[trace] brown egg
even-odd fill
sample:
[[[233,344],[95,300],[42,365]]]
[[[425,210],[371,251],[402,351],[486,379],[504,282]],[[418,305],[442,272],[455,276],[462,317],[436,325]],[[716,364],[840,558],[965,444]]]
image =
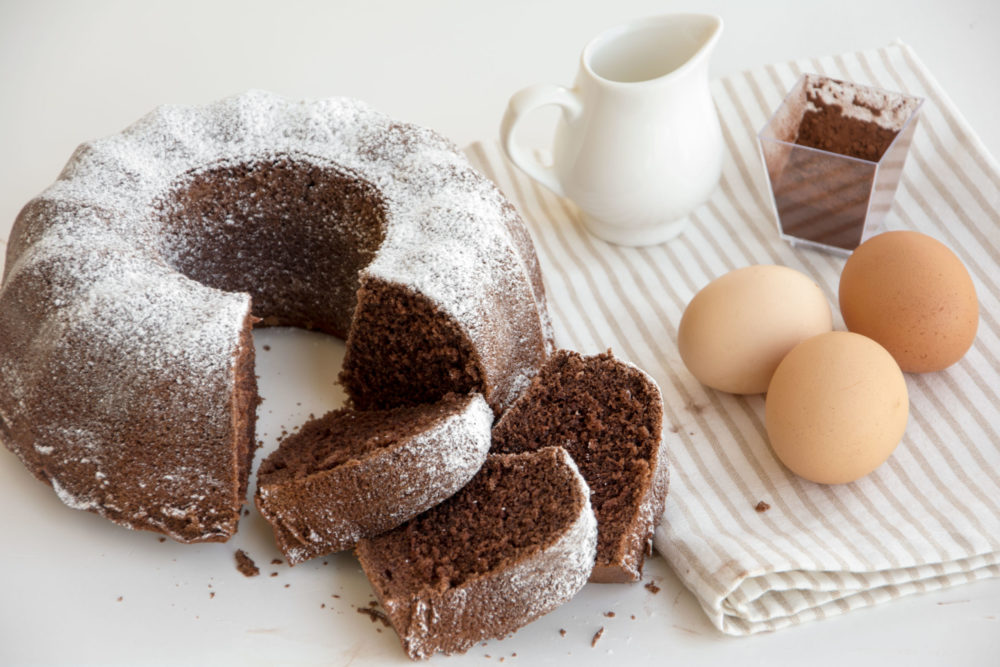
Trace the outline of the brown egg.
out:
[[[765,392],[775,369],[785,354],[801,341],[832,329],[832,316],[829,304],[820,287],[806,275],[785,266],[758,265],[736,269],[712,281],[695,295],[685,310],[678,328],[678,350],[685,365],[698,380],[709,387],[735,394],[753,394]]]
[[[890,354],[873,340],[854,333],[835,331],[816,336],[797,345],[781,362],[773,375],[766,398],[765,411],[766,430],[774,453],[793,472],[811,481],[828,484],[848,483],[869,474],[890,456],[903,436],[909,413],[908,392],[903,374]]]
[[[972,346],[978,326],[978,303],[973,283],[964,265],[950,249],[932,237],[914,231],[892,231],[875,236],[858,247],[846,262],[840,279],[839,300],[843,318],[849,330],[870,337],[885,347],[905,372],[925,372],[941,370],[957,362]]]

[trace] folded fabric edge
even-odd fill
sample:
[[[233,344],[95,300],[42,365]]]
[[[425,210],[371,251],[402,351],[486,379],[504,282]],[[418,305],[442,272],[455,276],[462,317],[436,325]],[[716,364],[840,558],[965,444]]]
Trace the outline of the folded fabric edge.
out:
[[[718,608],[708,607],[701,600],[703,608],[718,628],[726,634],[734,636],[745,636],[773,631],[815,620],[828,618],[856,609],[873,606],[888,601],[920,593],[928,593],[988,578],[1000,577],[1000,564],[990,564],[970,570],[896,584],[891,584],[861,591],[857,591],[841,596],[831,596],[822,600],[809,591],[793,591],[802,596],[805,603],[794,612],[780,615],[774,614],[753,615],[741,610],[728,608],[724,601]]]

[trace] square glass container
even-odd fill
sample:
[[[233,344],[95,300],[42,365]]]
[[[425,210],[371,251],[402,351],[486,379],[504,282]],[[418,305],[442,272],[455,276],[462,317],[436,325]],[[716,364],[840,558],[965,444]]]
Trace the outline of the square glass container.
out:
[[[847,256],[861,243],[880,232],[893,200],[924,99],[811,74],[803,74],[758,135],[761,156],[769,179],[771,196],[781,238],[792,243]]]

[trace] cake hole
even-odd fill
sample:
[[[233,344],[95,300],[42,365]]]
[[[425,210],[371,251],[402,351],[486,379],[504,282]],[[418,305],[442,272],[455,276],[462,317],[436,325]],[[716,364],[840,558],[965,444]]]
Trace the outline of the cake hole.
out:
[[[374,187],[352,175],[344,175],[332,167],[318,167],[311,156],[307,162],[289,155],[264,160],[218,163],[184,175],[154,207],[162,219],[161,255],[173,269],[206,285],[231,292],[247,292],[252,296],[253,314],[266,326],[282,325],[316,329],[345,339],[349,330],[359,284],[358,272],[371,262],[385,235],[385,212],[381,196]]]

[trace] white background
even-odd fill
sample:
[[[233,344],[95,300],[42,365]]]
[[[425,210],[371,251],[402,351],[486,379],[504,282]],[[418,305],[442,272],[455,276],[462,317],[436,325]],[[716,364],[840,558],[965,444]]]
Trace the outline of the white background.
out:
[[[534,81],[571,83],[583,43],[603,28],[635,17],[671,11],[707,11],[720,14],[727,25],[711,65],[715,77],[761,64],[877,47],[899,38],[915,49],[995,156],[1000,158],[999,95],[995,69],[1000,60],[1000,2],[978,1],[709,2],[585,1],[285,2],[30,2],[0,1],[0,239],[4,238],[19,208],[53,180],[78,142],[118,131],[160,103],[202,103],[255,87],[295,97],[355,96],[400,119],[434,127],[460,144],[494,137],[509,94]],[[185,547],[121,529],[63,506],[4,450],[0,452],[0,664],[370,664],[405,661],[392,633],[355,612],[372,596],[350,555],[295,567],[267,565],[277,555],[265,524],[253,513],[230,544]],[[734,640],[715,631],[661,559],[655,558],[646,571],[664,589],[656,596],[639,586],[588,586],[576,600],[507,640],[475,648],[464,658],[437,658],[440,663],[600,664],[619,659],[639,664],[883,665],[1000,664],[1000,581],[990,581],[912,598],[770,635]],[[276,436],[339,400],[329,383],[338,362],[340,344],[297,332],[270,331],[256,335],[264,396],[259,433],[270,448]],[[232,551],[245,547],[262,567],[263,576],[245,580],[233,568]],[[553,119],[542,111],[522,135],[526,141],[543,145]],[[589,640],[602,624],[607,631],[594,649]]]

